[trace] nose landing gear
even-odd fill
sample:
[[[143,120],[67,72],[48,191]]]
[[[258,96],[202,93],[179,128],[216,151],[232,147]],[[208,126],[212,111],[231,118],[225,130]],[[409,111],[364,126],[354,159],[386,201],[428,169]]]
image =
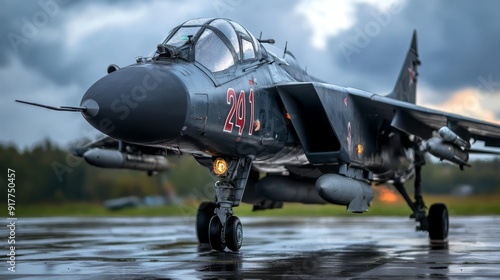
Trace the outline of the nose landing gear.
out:
[[[215,183],[216,197],[216,202],[203,202],[198,210],[197,217],[197,233],[200,243],[209,243],[213,250],[223,251],[226,247],[232,251],[237,251],[241,248],[243,239],[243,228],[240,219],[233,215],[233,208],[239,205],[241,201],[251,167],[253,158],[249,157],[230,160],[228,165],[224,160],[218,158],[214,162],[224,167],[219,170],[215,170],[218,166],[214,166],[214,172],[222,179]]]

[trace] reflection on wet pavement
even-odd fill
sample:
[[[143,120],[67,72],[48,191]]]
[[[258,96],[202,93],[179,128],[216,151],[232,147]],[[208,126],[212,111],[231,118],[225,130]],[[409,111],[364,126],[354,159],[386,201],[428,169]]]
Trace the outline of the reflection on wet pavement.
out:
[[[450,240],[447,248],[430,248],[426,234],[414,231],[414,223],[403,217],[365,217],[353,216],[338,218],[263,218],[245,217],[241,218],[244,228],[244,243],[241,251],[221,253],[197,244],[193,218],[18,218],[16,232],[16,273],[8,272],[5,253],[2,258],[3,268],[0,272],[0,278],[19,279],[129,279],[206,279],[237,278],[266,279],[270,278],[289,279],[333,278],[338,279],[367,278],[454,278],[461,277],[500,278],[500,217],[451,217]],[[7,236],[7,231],[2,229],[2,236]]]

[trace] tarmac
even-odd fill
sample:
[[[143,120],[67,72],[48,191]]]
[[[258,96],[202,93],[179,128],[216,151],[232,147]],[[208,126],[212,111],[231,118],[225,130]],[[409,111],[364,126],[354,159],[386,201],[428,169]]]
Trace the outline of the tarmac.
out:
[[[241,217],[244,229],[244,244],[239,252],[218,252],[197,244],[193,217],[158,218],[17,218],[15,232],[15,272],[9,271],[8,227],[3,226],[1,233],[4,238],[0,279],[248,279],[423,279],[437,278],[446,279],[500,279],[500,216],[468,217],[451,217],[449,241],[447,245],[439,248],[430,246],[426,233],[416,232],[414,222],[404,217],[365,217],[353,214],[352,216],[328,218],[250,217]]]

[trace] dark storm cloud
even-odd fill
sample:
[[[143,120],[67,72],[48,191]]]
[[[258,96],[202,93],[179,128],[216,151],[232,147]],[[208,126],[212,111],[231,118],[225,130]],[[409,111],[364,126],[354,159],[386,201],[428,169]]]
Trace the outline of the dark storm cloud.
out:
[[[481,77],[487,80],[491,76],[493,81],[500,80],[500,67],[493,61],[499,61],[500,37],[497,32],[500,28],[500,20],[497,1],[485,1],[477,2],[461,0],[459,1],[409,1],[402,11],[392,15],[387,25],[380,24],[380,32],[373,32],[377,29],[371,29],[373,36],[368,32],[369,43],[365,46],[358,48],[359,53],[353,53],[347,60],[345,52],[340,48],[342,41],[356,47],[355,41],[362,37],[359,33],[367,34],[366,28],[370,23],[377,22],[377,12],[367,5],[358,5],[356,27],[346,31],[329,41],[329,47],[333,52],[333,62],[340,69],[353,74],[340,75],[343,83],[375,90],[391,90],[398,73],[401,68],[401,63],[408,49],[413,28],[418,30],[419,53],[422,63],[420,70],[420,81],[424,81],[430,87],[443,92],[440,101],[446,98],[446,94],[463,87],[482,87]]]
[[[2,51],[0,54],[0,66],[4,65],[7,61],[7,56],[18,55],[22,56],[22,52],[26,52],[26,47],[29,47],[39,40],[44,30],[51,28],[59,24],[63,23],[66,18],[65,15],[68,10],[74,9],[82,6],[82,1],[54,0],[26,1],[20,4],[20,2],[15,0],[6,0],[2,2],[3,6],[0,12],[0,33],[2,37],[0,41],[0,48]]]
[[[99,57],[99,51],[94,47],[102,47],[102,41],[88,42],[83,46],[75,46],[78,52],[74,53],[74,49],[69,49],[64,43],[64,38],[61,33],[73,16],[86,7],[94,5],[104,10],[108,9],[125,8],[133,9],[145,2],[129,1],[119,1],[110,6],[111,1],[72,1],[52,0],[29,1],[23,5],[15,4],[13,0],[8,3],[9,8],[2,19],[5,23],[1,28],[1,33],[6,40],[2,40],[0,60],[0,66],[7,64],[9,56],[18,58],[29,68],[34,69],[50,80],[63,85],[76,82],[81,85],[88,86],[87,80],[91,77],[96,79],[96,75],[87,75],[95,70],[90,64],[95,62],[88,58]],[[109,29],[107,45],[115,41],[113,37],[121,33],[120,30],[113,32]],[[89,22],[99,19],[89,17]]]

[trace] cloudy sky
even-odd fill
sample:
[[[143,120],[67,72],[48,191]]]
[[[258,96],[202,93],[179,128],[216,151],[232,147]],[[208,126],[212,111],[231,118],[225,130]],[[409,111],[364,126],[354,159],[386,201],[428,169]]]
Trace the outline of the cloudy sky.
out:
[[[106,67],[112,63],[122,66],[132,64],[137,56],[149,56],[172,28],[190,18],[203,17],[226,17],[239,22],[257,36],[261,30],[264,38],[275,38],[277,47],[283,47],[288,40],[288,47],[309,72],[329,82],[384,94],[392,89],[408,48],[413,30],[418,30],[419,53],[421,60],[417,103],[494,122],[500,121],[500,22],[498,1],[480,1],[390,0],[381,4],[374,0],[330,1],[325,0],[263,1],[225,0],[195,1],[79,1],[45,0],[29,1],[3,0],[0,12],[0,86],[0,143],[14,143],[24,149],[48,137],[62,145],[84,137],[94,137],[98,135],[78,113],[56,112],[14,103],[14,98],[54,105],[79,105],[81,97],[94,82],[106,74]]]

